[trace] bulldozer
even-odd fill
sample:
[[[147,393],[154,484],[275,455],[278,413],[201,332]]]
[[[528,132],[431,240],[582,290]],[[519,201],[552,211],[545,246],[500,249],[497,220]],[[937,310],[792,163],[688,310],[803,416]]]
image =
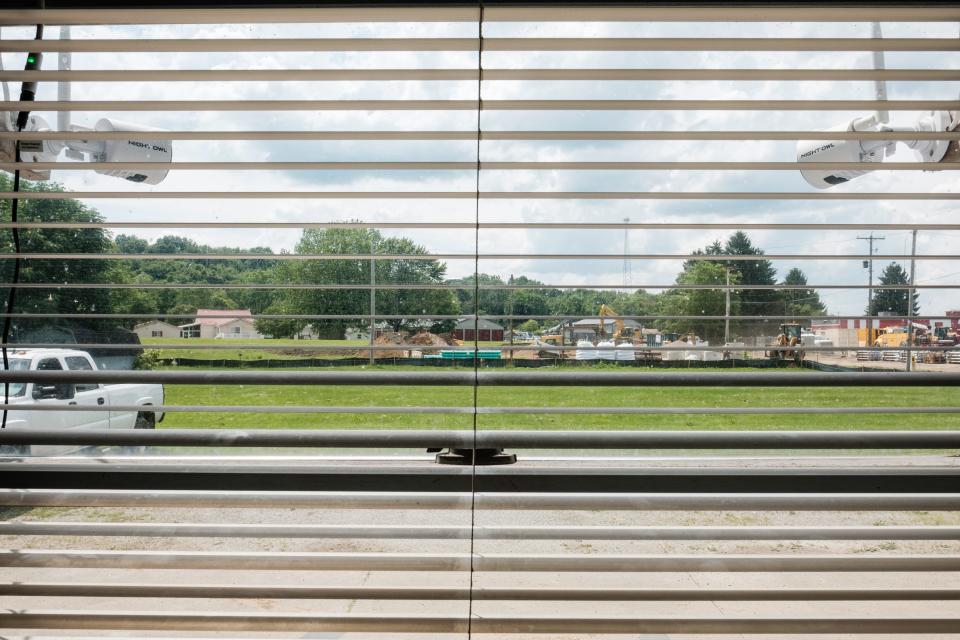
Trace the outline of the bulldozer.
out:
[[[789,349],[772,349],[767,351],[766,355],[769,359],[777,361],[791,359],[800,367],[805,355],[802,349],[802,329],[800,324],[796,323],[784,323],[779,326],[779,334],[773,346],[780,347],[792,347]]]

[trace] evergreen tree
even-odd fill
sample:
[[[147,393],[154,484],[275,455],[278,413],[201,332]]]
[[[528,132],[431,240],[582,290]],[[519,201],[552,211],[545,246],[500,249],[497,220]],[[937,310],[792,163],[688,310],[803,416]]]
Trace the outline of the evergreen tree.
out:
[[[815,289],[810,288],[785,289],[781,293],[784,303],[785,315],[794,316],[811,316],[826,315],[826,308]],[[788,273],[783,282],[786,285],[803,287],[809,283],[803,271],[798,268],[793,268]]]
[[[867,311],[867,315],[877,315],[881,313],[886,313],[903,316],[909,315],[908,301],[911,293],[906,289],[885,289],[878,287],[874,291],[870,307]],[[909,285],[909,277],[905,269],[896,262],[892,262],[884,270],[880,277],[880,285]],[[914,293],[912,297],[912,315],[919,315],[918,293]]]
[[[741,315],[758,316],[780,315],[783,311],[783,305],[779,291],[772,289],[744,289],[736,292]],[[738,284],[749,285],[776,285],[776,271],[771,262],[765,259],[756,260],[732,260],[727,263]],[[754,246],[748,236],[742,231],[737,231],[728,238],[724,246],[724,253],[737,256],[764,255],[764,250]],[[768,323],[764,321],[740,321],[732,323],[732,332],[739,334],[763,334],[768,332]]]

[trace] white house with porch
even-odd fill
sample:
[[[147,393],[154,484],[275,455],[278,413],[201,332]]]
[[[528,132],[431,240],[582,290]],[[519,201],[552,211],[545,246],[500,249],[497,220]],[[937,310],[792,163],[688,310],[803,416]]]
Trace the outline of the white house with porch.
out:
[[[252,313],[249,309],[241,310],[220,310],[198,309],[195,321],[179,326],[180,336],[184,338],[245,339],[263,339],[264,335],[256,330]]]

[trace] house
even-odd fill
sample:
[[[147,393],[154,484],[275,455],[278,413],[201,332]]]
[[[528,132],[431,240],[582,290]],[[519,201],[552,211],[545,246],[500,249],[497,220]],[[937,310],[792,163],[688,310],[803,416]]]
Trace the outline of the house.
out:
[[[261,339],[265,337],[256,330],[251,310],[218,310],[198,309],[194,322],[179,326],[180,336],[186,338],[245,338]]]
[[[180,327],[164,321],[156,320],[149,321],[140,323],[134,326],[133,330],[141,339],[146,338],[176,338],[180,337]]]
[[[463,318],[458,321],[452,333],[454,338],[464,341],[471,341],[475,340],[484,341],[503,341],[504,337],[504,327],[491,321],[481,318],[479,321],[479,329],[474,317]]]

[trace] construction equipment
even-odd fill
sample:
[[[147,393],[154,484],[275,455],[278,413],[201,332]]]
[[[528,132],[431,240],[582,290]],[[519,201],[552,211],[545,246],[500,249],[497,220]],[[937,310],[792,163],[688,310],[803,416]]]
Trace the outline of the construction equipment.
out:
[[[936,327],[934,330],[934,337],[936,346],[955,346],[957,343],[957,335],[952,327]]]
[[[555,346],[564,346],[566,341],[565,337],[567,326],[570,320],[563,320],[556,326],[547,330],[556,332],[554,333],[539,335],[535,341],[538,339],[540,344]]]
[[[880,334],[880,329],[869,327],[871,328],[861,328],[857,329],[858,346],[865,347],[873,346]]]
[[[633,340],[634,336],[634,331],[632,327],[628,328],[625,325],[618,312],[611,307],[605,304],[601,304],[598,312],[599,320],[599,329],[600,339],[604,338],[606,334],[605,328],[606,318],[612,318],[616,327],[616,329],[611,338],[615,341],[621,338]]]
[[[909,332],[905,326],[893,326],[882,328],[873,343],[875,347],[889,348],[902,348],[907,344],[909,337]]]
[[[784,323],[779,326],[779,334],[774,345],[772,345],[780,348],[771,349],[766,352],[766,356],[772,360],[783,360],[792,359],[799,366],[801,365],[805,354],[802,348],[802,328],[800,324],[796,323]],[[786,349],[783,347],[791,347]]]
[[[909,328],[905,325],[886,327],[880,330],[873,344],[878,347],[889,348],[902,348],[908,345],[908,343],[919,344],[930,344],[930,327],[920,323],[912,322]],[[913,338],[911,342],[911,334]]]

